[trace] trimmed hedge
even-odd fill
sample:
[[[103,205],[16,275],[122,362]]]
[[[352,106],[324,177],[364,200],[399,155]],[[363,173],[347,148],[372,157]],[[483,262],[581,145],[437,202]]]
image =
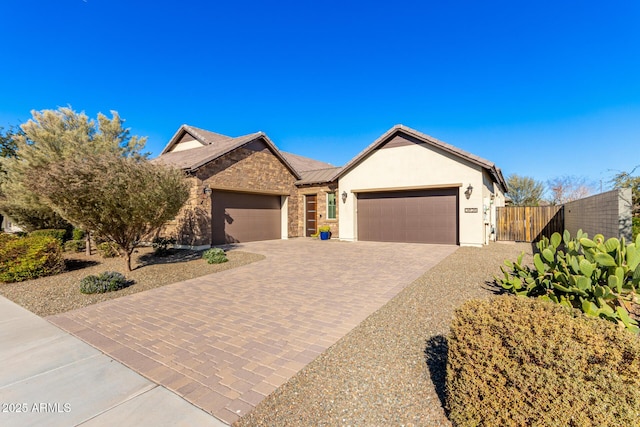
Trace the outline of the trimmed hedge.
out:
[[[3,235],[0,239],[0,282],[17,282],[60,273],[65,270],[65,262],[62,253],[62,249],[57,238],[44,235],[32,235],[25,237],[19,237],[7,235]]]
[[[512,296],[502,296],[489,301],[470,300],[457,310],[448,341],[447,384],[447,404],[451,421],[459,427],[484,425],[507,426],[539,425],[544,426],[640,426],[640,341],[631,333],[601,319],[590,319],[578,312],[549,302]]]

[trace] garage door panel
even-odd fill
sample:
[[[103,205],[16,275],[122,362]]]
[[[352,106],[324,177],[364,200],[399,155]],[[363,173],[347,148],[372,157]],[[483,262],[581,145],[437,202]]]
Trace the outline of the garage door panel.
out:
[[[398,242],[458,244],[458,212],[457,189],[433,190],[396,192],[362,193],[358,195],[358,240]]]
[[[277,239],[281,238],[281,219],[280,196],[249,194],[225,192],[214,192],[212,196],[212,238],[213,244],[220,244]]]

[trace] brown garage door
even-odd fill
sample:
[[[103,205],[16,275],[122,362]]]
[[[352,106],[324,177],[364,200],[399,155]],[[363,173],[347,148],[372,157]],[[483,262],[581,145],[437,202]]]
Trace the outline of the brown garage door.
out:
[[[358,193],[357,209],[358,239],[365,241],[403,242],[449,244],[458,244],[458,188],[447,189],[369,193]]]
[[[250,194],[226,192],[213,192],[212,197],[212,238],[213,244],[220,244],[277,239],[281,239],[281,219],[280,196]]]

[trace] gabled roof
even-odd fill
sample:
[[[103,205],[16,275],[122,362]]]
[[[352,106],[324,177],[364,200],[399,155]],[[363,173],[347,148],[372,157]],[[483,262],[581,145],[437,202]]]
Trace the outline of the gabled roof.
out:
[[[306,171],[322,169],[334,168],[334,166],[328,163],[305,157],[291,153],[281,151],[281,153],[298,172],[302,172]]]
[[[331,177],[330,181],[337,179],[353,168],[372,152],[386,143],[394,136],[398,134],[404,134],[463,159],[472,163],[480,166],[488,171],[492,176],[495,182],[499,184],[502,188],[503,192],[507,192],[507,185],[500,169],[496,167],[494,163],[430,136],[401,124],[398,124],[393,127],[356,156],[337,172],[335,176]]]
[[[268,137],[262,132],[258,132],[238,137],[231,137],[204,130],[186,125],[182,125],[165,148],[160,156],[153,160],[188,171],[193,171],[210,162],[234,150],[257,140],[262,140],[269,148],[272,152],[292,173],[298,179],[302,178],[299,173],[282,154]],[[178,151],[169,151],[177,142],[181,140],[185,133],[188,133],[204,146],[200,147]]]

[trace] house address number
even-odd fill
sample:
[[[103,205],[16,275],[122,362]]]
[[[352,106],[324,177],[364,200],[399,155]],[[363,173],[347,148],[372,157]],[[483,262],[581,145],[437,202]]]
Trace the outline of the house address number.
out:
[[[465,208],[465,213],[476,213],[478,212],[478,208]]]

